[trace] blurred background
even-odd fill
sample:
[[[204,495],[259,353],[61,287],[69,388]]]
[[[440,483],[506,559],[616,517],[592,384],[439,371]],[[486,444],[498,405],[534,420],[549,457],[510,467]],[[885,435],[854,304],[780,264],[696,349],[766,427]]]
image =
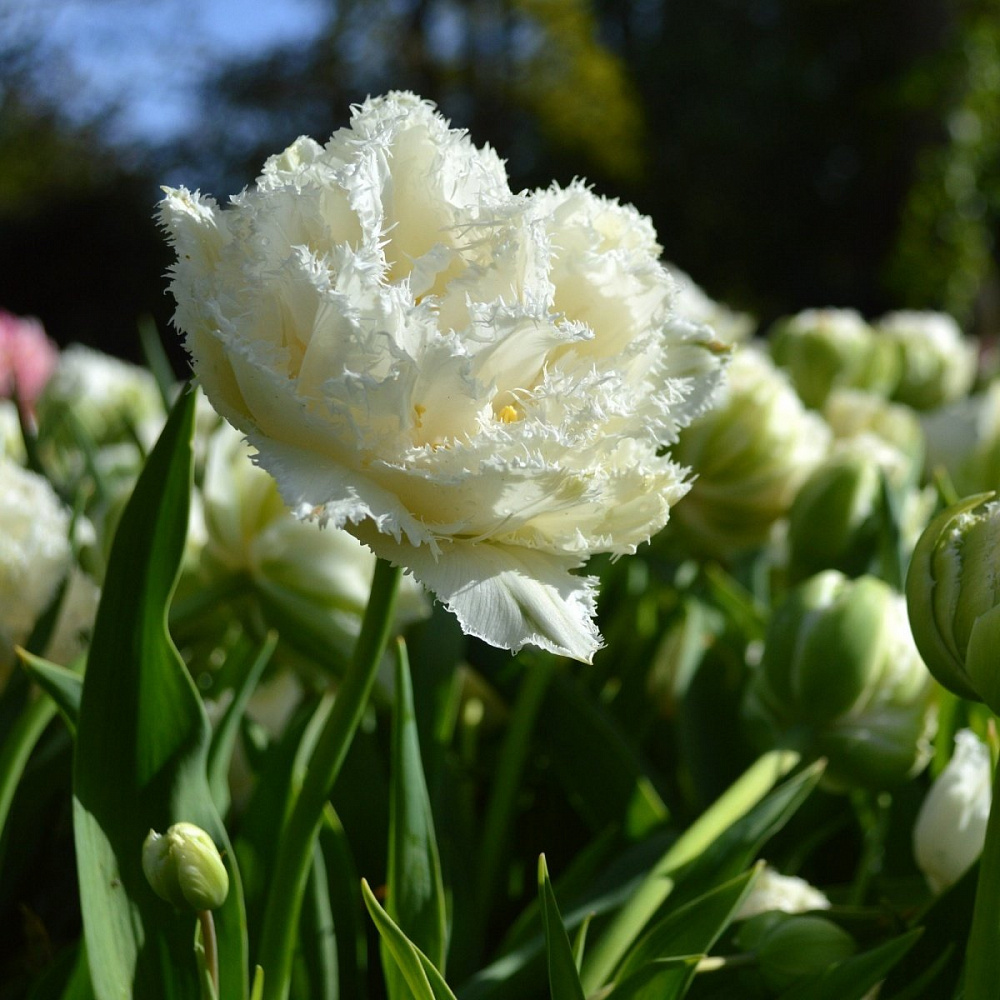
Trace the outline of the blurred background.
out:
[[[183,184],[224,198],[253,182],[265,157],[305,132],[322,141],[347,120],[350,103],[390,89],[410,89],[437,102],[447,117],[506,158],[514,190],[585,176],[599,192],[633,203],[654,220],[667,259],[689,272],[710,295],[768,321],[810,306],[855,307],[870,317],[893,308],[950,310],[969,332],[994,338],[1000,326],[997,233],[1000,216],[1000,0],[437,0],[0,0],[0,309],[38,316],[58,343],[83,342],[127,358],[138,358],[137,321],[149,315],[164,329],[172,311],[163,276],[171,256],[153,218],[160,184]]]

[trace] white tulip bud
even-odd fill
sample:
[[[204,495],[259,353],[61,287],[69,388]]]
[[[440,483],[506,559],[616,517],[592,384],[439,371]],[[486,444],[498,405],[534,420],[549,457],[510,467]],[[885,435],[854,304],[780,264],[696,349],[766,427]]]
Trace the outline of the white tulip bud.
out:
[[[991,803],[991,766],[988,748],[968,729],[956,733],[954,753],[949,763],[933,784],[922,805],[914,829],[914,852],[916,861],[934,892],[941,892],[956,882],[977,859],[982,851]]]

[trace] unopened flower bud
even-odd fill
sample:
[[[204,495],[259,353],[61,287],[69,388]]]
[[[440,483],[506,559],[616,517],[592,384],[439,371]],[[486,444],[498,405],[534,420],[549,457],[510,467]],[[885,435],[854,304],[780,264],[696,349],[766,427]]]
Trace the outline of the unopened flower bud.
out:
[[[910,776],[925,763],[929,752],[928,740],[935,722],[930,679],[912,640],[902,597],[881,580],[868,576],[850,581],[837,571],[828,569],[793,589],[774,613],[767,633],[761,660],[749,687],[744,710],[752,726],[764,730],[768,739],[794,740],[806,754],[828,758],[827,780],[834,786],[858,783],[879,789]]]
[[[800,579],[827,568],[835,568],[849,574],[859,574],[867,569],[877,546],[877,538],[884,514],[882,499],[882,477],[899,478],[907,473],[906,458],[895,449],[871,435],[861,435],[842,444],[810,475],[797,494],[789,515],[790,564],[795,578]]]
[[[212,840],[206,832],[193,824],[183,822],[172,825],[163,836],[151,829],[143,845],[142,864],[146,878],[157,895],[179,908],[190,908],[196,911],[213,910],[222,905],[228,895],[229,877],[219,852]]]
[[[963,337],[961,329],[950,315],[933,312],[901,311],[888,314],[875,323],[876,333],[883,342],[894,344],[899,355],[901,366],[899,382],[893,394],[893,399],[919,410],[928,410],[958,399],[969,391],[975,379],[977,367],[977,349],[974,341]]]
[[[807,412],[783,373],[777,370],[767,356],[748,346],[738,349],[729,367],[729,378],[714,406],[683,431],[673,452],[676,461],[691,468],[696,477],[689,493],[673,512],[679,537],[699,552],[725,558],[765,544],[776,521],[785,516],[803,480],[827,453],[831,432],[819,415]]]
[[[844,309],[811,309],[778,321],[769,332],[772,359],[788,372],[797,391],[804,402],[812,408],[821,408],[834,387],[856,387],[889,394],[898,379],[898,361],[892,350],[888,350],[856,311]]]
[[[1000,578],[995,563],[1000,537],[1000,505],[996,492],[969,496],[938,514],[925,529],[916,546],[907,575],[906,592],[910,621],[918,648],[929,669],[941,684],[963,697],[986,702],[995,712],[1000,710],[1000,672],[997,668],[996,651],[1000,646]]]
[[[766,921],[766,926],[754,949],[765,984],[774,992],[783,992],[799,981],[818,974],[852,956],[856,950],[856,944],[850,934],[827,918],[813,915],[766,915],[756,919]]]
[[[959,880],[980,855],[985,841],[986,829],[992,799],[990,751],[969,729],[956,733],[954,754],[948,764],[932,785],[920,809],[913,832],[914,854],[917,863],[934,892],[941,892]]]

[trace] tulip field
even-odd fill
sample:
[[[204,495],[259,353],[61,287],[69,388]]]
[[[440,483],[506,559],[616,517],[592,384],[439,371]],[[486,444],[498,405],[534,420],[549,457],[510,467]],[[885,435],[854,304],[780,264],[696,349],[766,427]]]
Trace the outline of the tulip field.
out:
[[[991,814],[1000,700],[1000,362],[946,313],[900,309],[876,317],[824,303],[766,325],[711,298],[663,252],[642,209],[598,194],[583,182],[512,192],[503,160],[413,93],[368,98],[328,141],[299,137],[231,199],[168,186],[156,214],[173,259],[164,284],[176,306],[172,329],[139,323],[144,366],[48,340],[42,320],[0,312],[0,927],[1,1000],[1000,1000],[1000,818]],[[163,345],[182,342],[191,367],[178,379]]]

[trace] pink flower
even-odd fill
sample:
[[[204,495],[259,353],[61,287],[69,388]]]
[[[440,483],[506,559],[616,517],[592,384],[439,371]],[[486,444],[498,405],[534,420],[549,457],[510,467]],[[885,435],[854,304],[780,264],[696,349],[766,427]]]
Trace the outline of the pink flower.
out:
[[[58,359],[58,348],[46,335],[42,324],[34,317],[19,317],[0,309],[0,397],[13,397],[16,384],[17,394],[23,405],[30,411],[56,366]]]

